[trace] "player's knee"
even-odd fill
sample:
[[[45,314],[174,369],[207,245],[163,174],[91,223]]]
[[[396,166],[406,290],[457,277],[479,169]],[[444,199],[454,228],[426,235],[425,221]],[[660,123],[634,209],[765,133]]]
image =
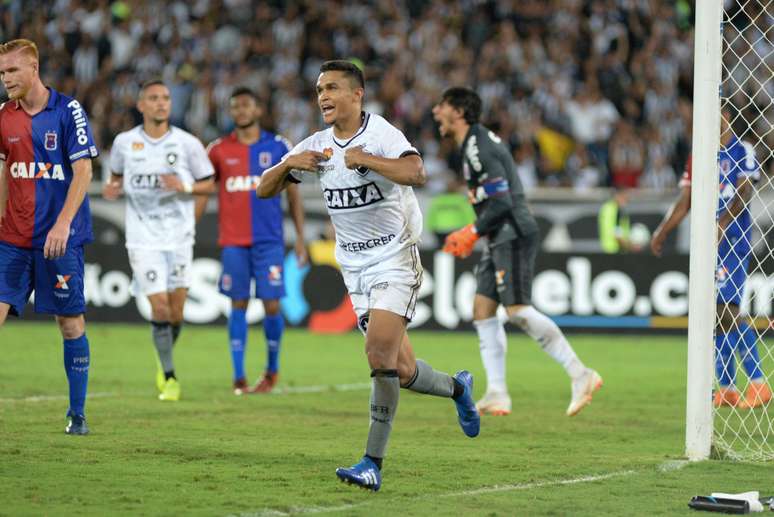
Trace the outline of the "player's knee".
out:
[[[232,300],[232,309],[245,310],[247,309],[249,301],[246,299],[242,300]]]
[[[280,310],[280,304],[279,300],[263,300],[264,307],[266,315],[273,316],[279,314]]]
[[[370,369],[395,369],[397,361],[388,351],[385,346],[380,346],[377,344],[367,345],[366,352]]]
[[[416,361],[402,360],[399,358],[398,364],[397,366],[398,374],[401,386],[404,386],[410,382],[414,377],[416,370]]]
[[[156,301],[158,302],[152,304],[152,321],[170,321],[172,316],[170,307],[167,302]]]
[[[84,334],[85,330],[85,321],[82,315],[78,316],[56,316],[56,320],[63,338],[69,340],[78,338]]]

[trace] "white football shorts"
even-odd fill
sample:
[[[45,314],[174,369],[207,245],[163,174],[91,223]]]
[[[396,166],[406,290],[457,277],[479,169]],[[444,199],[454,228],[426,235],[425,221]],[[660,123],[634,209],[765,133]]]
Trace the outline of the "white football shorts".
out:
[[[193,247],[189,244],[174,250],[162,250],[128,249],[129,260],[133,273],[132,294],[149,296],[155,294],[172,291],[179,288],[188,288],[190,284],[190,271],[193,259]]]
[[[361,269],[342,269],[342,275],[358,319],[358,327],[365,334],[367,327],[369,312],[372,309],[386,310],[404,317],[410,322],[414,315],[423,271],[417,246],[415,244],[382,261]]]

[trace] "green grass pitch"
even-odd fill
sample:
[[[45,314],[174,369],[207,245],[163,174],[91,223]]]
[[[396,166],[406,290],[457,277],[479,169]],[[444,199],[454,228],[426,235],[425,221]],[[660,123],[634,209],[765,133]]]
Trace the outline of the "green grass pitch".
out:
[[[0,332],[0,515],[131,515],[256,516],[308,514],[359,515],[692,515],[686,505],[692,495],[753,490],[774,493],[774,472],[771,465],[714,461],[683,465],[686,354],[683,337],[575,336],[570,339],[583,360],[602,374],[606,383],[591,405],[573,419],[563,415],[569,399],[569,383],[563,371],[527,338],[513,332],[509,338],[508,377],[515,410],[509,417],[484,417],[479,438],[467,439],[459,429],[452,401],[402,392],[379,493],[369,493],[337,482],[333,469],[355,462],[362,455],[368,426],[368,372],[360,335],[320,336],[295,329],[285,332],[280,386],[292,389],[280,394],[235,397],[230,391],[231,371],[225,328],[186,326],[175,351],[176,367],[184,392],[180,403],[162,403],[156,399],[154,354],[147,326],[92,325],[88,328],[92,354],[87,418],[93,433],[85,438],[64,435],[67,385],[62,366],[61,342],[54,324],[9,322]],[[475,396],[481,396],[485,385],[475,334],[412,332],[416,353],[440,370],[470,369],[476,377]],[[252,327],[247,353],[248,370],[254,378],[265,361],[261,329]]]

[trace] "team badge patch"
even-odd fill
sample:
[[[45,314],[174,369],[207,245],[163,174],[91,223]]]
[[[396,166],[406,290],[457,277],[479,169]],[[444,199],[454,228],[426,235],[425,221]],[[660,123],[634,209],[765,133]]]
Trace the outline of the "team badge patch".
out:
[[[166,157],[167,161],[170,165],[174,165],[176,162],[178,157],[176,153],[172,152],[169,152]]]
[[[57,133],[54,131],[47,131],[44,136],[45,136],[44,145],[45,149],[49,151],[55,151],[57,148]]]
[[[135,151],[140,151],[144,149],[144,143],[142,142],[133,142],[132,145],[132,150]]]
[[[232,287],[232,278],[230,274],[223,274],[221,282],[222,289],[225,291],[230,291]]]
[[[506,274],[506,270],[499,270],[495,272],[496,285],[501,285],[504,283],[504,279]]]
[[[323,153],[327,159],[330,159],[333,155],[333,149],[331,148],[325,148],[324,150],[323,148]]]
[[[259,163],[260,167],[265,169],[266,168],[270,167],[272,162],[272,154],[269,152],[264,152],[266,151],[259,153]]]
[[[268,275],[269,282],[273,285],[278,285],[282,283],[282,266],[278,265],[270,265]]]

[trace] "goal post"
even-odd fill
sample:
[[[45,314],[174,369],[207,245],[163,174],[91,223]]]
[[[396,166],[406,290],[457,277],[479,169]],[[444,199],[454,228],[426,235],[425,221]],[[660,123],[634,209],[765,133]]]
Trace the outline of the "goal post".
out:
[[[696,3],[694,54],[694,80],[689,310],[686,418],[686,455],[691,461],[713,457],[752,461],[774,460],[774,402],[770,388],[774,380],[774,347],[767,342],[767,333],[774,325],[774,117],[774,0],[703,0]],[[716,211],[725,223],[723,233],[719,235]]]
[[[718,202],[718,177],[717,156],[720,137],[720,105],[719,90],[721,82],[721,29],[723,9],[723,0],[709,0],[696,3],[694,42],[694,77],[692,151],[693,168],[690,223],[689,308],[688,335],[686,420],[686,455],[691,461],[709,458],[712,436],[712,400],[713,352],[715,310],[715,266],[717,251],[715,213]]]

